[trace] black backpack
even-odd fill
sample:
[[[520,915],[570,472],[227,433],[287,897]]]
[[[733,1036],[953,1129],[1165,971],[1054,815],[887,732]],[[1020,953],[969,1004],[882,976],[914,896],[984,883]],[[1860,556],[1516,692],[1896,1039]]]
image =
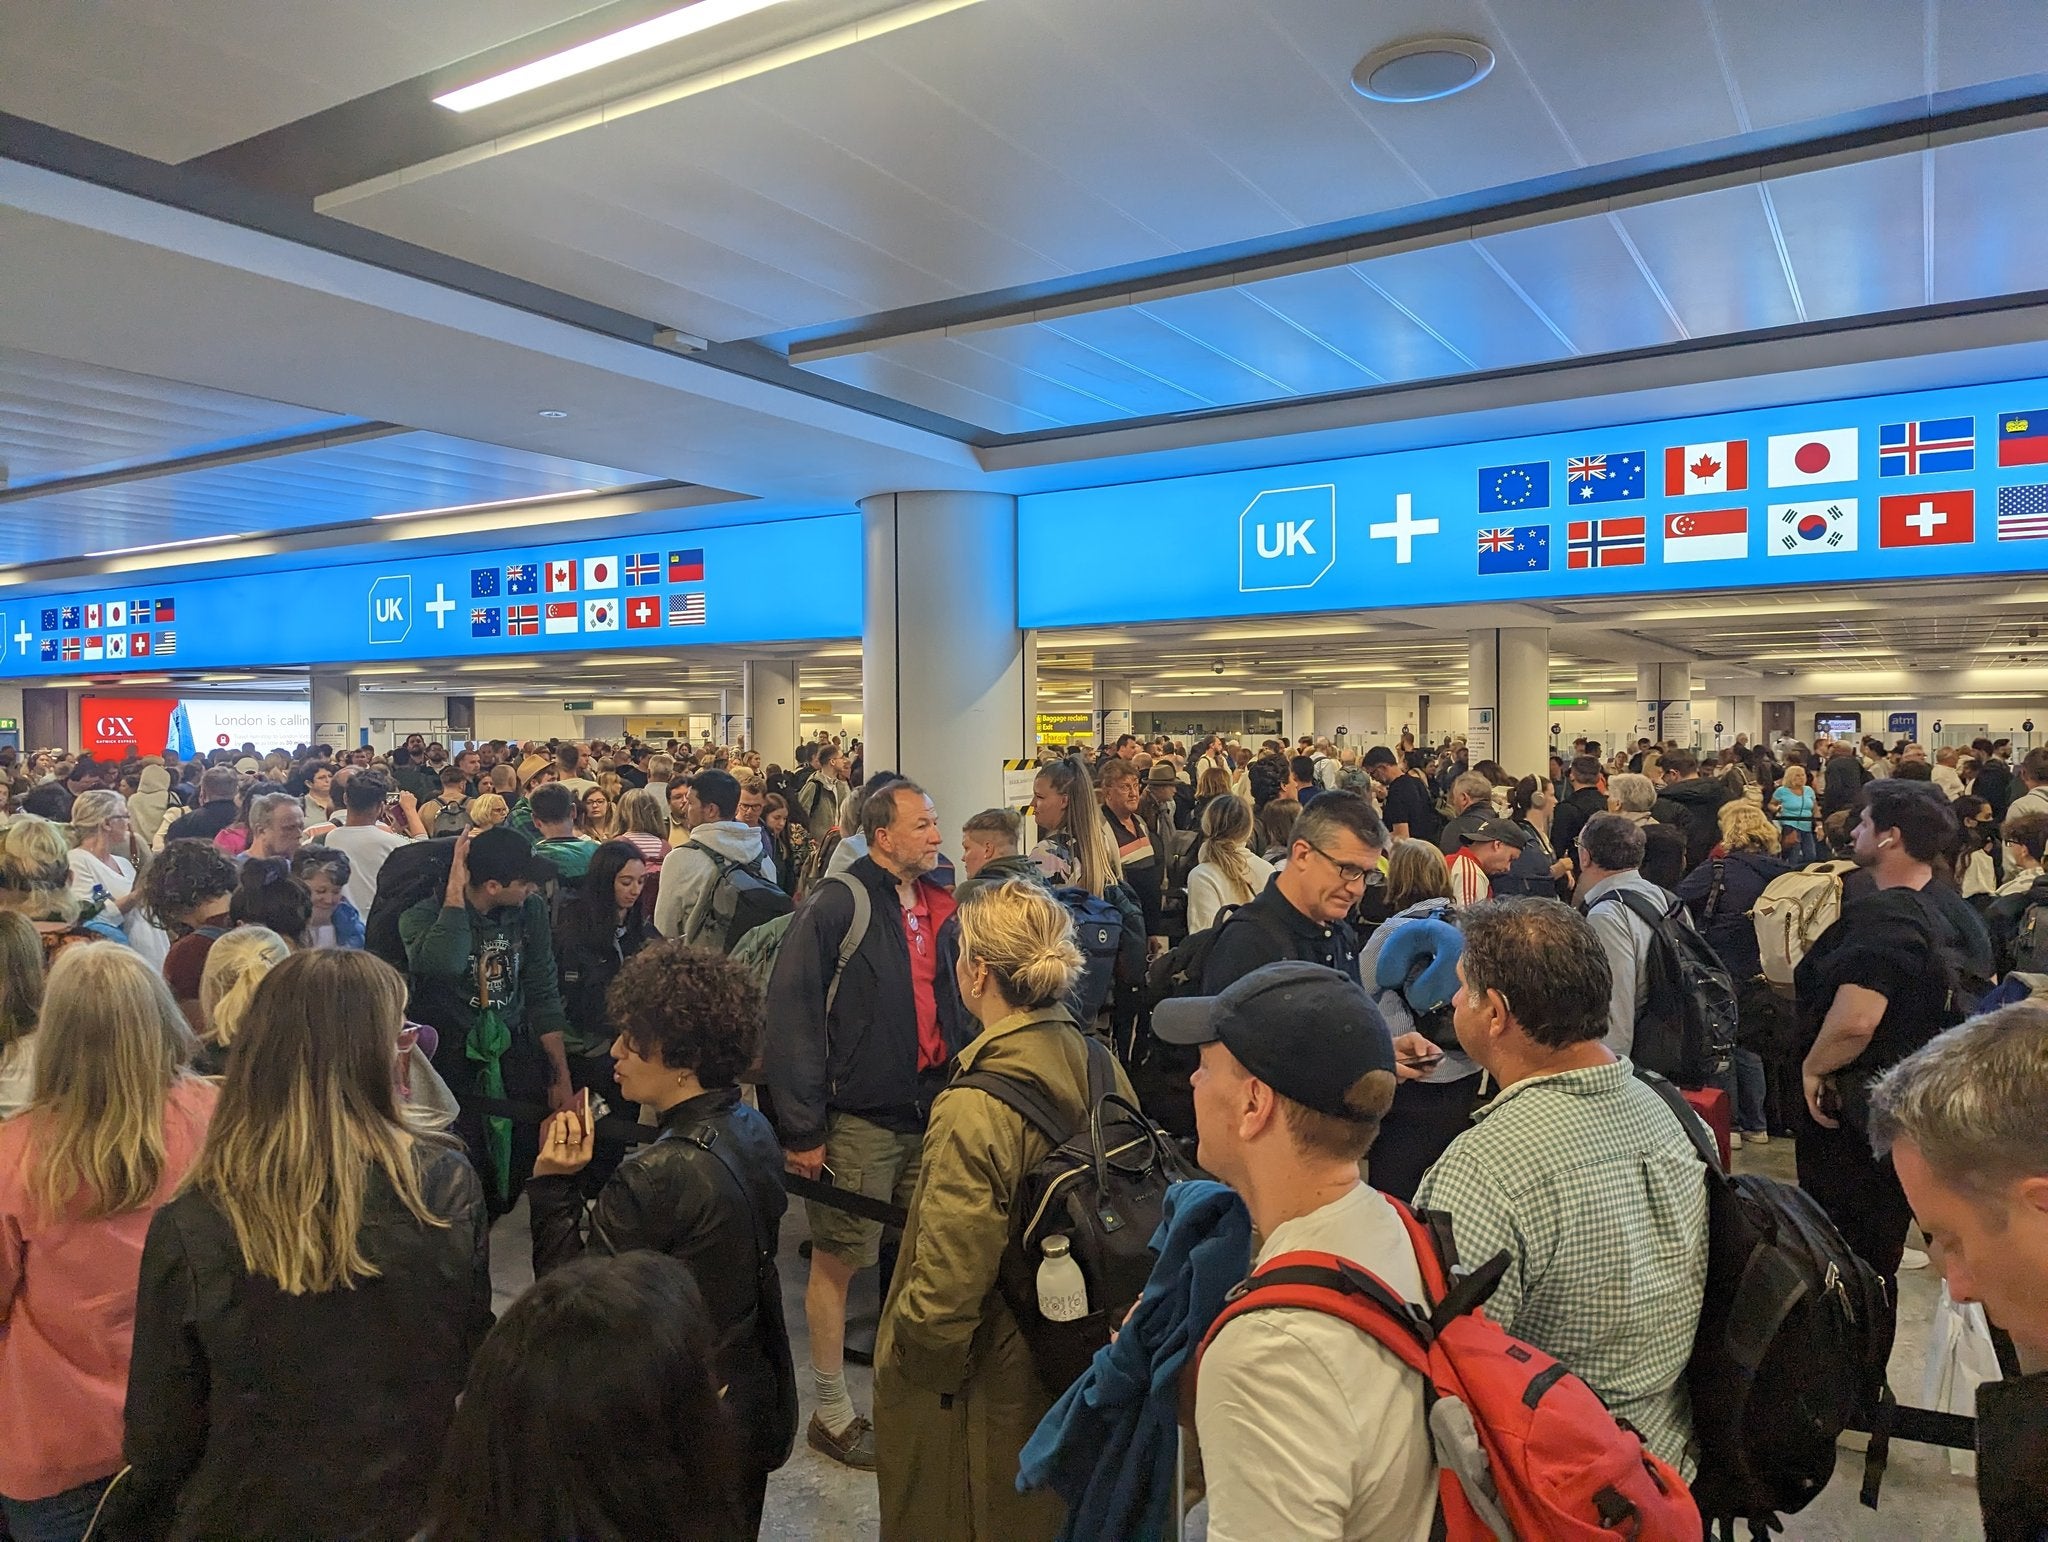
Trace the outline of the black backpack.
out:
[[[1634,1064],[1691,1090],[1707,1086],[1730,1065],[1737,1037],[1739,1018],[1733,979],[1682,905],[1674,901],[1662,907],[1642,893],[1619,889],[1600,896],[1595,905],[1616,899],[1651,929],[1652,937],[1645,964],[1648,986],[1635,1023],[1630,1058]]]
[[[425,898],[444,894],[449,880],[457,836],[412,842],[389,852],[380,870],[371,906],[365,921],[364,949],[406,974],[410,967],[398,927],[399,916]]]
[[[1763,1176],[1723,1174],[1711,1138],[1676,1088],[1660,1077],[1640,1077],[1671,1106],[1705,1163],[1708,1192],[1708,1266],[1701,1313],[1686,1377],[1700,1462],[1691,1488],[1704,1520],[1741,1520],[1776,1529],[1775,1517],[1802,1510],[1830,1482],[1839,1434],[1854,1423],[1877,1416],[1891,1402],[1885,1374],[1895,1331],[1895,1309],[1882,1278],[1855,1254],[1816,1200],[1798,1188]]]
[[[1115,1062],[1106,1044],[1086,1033],[1089,1117],[1078,1128],[1037,1089],[992,1071],[970,1070],[955,1078],[948,1089],[974,1086],[1015,1111],[1054,1146],[1047,1156],[1024,1176],[1016,1195],[1012,1232],[999,1264],[998,1285],[1015,1318],[1045,1387],[1066,1389],[1081,1375],[1142,1293],[1153,1266],[1150,1244],[1162,1218],[1167,1187],[1202,1174],[1136,1106],[1115,1092]],[[1074,1322],[1051,1322],[1038,1311],[1037,1278],[1045,1238],[1064,1234],[1087,1285],[1089,1312]]]
[[[2048,904],[2028,903],[2013,931],[2011,971],[2033,973],[2048,972]]]
[[[685,923],[682,934],[687,943],[728,955],[741,939],[758,927],[794,911],[789,894],[766,878],[759,859],[743,863],[730,860],[702,846],[696,848],[712,861],[717,871],[714,880]]]

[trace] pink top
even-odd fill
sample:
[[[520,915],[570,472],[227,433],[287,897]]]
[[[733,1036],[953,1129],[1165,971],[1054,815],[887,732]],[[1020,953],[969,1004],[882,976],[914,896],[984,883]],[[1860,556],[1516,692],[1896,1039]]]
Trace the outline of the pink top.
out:
[[[0,1124],[0,1432],[0,1492],[15,1500],[43,1499],[120,1470],[124,1411],[141,1257],[148,1227],[157,1209],[173,1197],[200,1148],[218,1093],[213,1083],[190,1077],[175,1084],[167,1099],[163,1134],[167,1157],[163,1180],[147,1206],[111,1218],[47,1222],[30,1200],[25,1179],[26,1153],[39,1115],[30,1112]]]

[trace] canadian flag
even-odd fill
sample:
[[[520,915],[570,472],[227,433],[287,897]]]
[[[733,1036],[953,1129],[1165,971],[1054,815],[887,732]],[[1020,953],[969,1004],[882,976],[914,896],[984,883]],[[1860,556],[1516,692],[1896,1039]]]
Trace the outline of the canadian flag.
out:
[[[577,590],[577,563],[573,560],[549,561],[546,572],[545,591],[551,593]]]
[[[1665,496],[1674,497],[1747,490],[1747,444],[1745,440],[1667,447],[1665,454]]]

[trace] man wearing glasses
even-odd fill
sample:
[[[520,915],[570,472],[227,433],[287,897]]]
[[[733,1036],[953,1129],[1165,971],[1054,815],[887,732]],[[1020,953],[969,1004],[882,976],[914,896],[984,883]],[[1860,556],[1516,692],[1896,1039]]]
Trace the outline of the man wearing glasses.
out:
[[[1354,792],[1325,792],[1310,800],[1296,821],[1286,863],[1257,896],[1225,918],[1202,972],[1202,994],[1214,995],[1261,966],[1284,960],[1304,960],[1337,969],[1354,981],[1358,980],[1358,942],[1347,917],[1362,897],[1369,873],[1376,869],[1388,836],[1370,800]]]

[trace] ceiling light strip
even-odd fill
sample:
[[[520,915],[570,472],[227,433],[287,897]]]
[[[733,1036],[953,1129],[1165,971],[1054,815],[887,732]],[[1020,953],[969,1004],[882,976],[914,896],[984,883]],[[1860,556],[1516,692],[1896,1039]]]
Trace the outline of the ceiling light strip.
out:
[[[977,4],[982,0],[919,0],[814,36],[581,111],[322,194],[314,202],[316,212],[327,213],[370,196],[640,113],[896,32]]]

